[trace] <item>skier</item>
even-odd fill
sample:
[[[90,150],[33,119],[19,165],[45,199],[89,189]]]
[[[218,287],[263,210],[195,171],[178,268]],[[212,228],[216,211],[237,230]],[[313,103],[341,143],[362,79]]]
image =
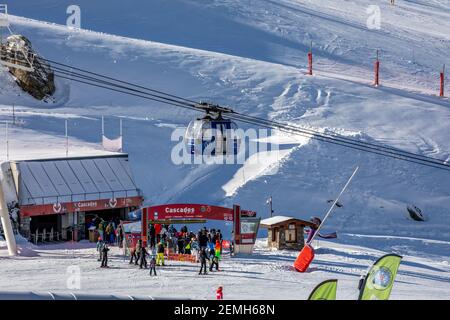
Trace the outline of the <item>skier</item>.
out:
[[[211,261],[212,263],[212,260],[215,255],[215,251],[214,244],[210,236],[209,239],[207,246],[208,246],[209,254],[209,258]]]
[[[102,238],[100,237],[98,237],[98,241],[96,247],[97,253],[98,251],[99,255],[98,261],[102,261],[102,249],[104,244]]]
[[[108,268],[108,251],[110,250],[107,243],[105,242],[102,248],[102,258],[101,267],[104,268]]]
[[[159,266],[164,266],[164,244],[160,241],[157,246],[157,261],[156,261]]]
[[[191,254],[195,256],[196,256],[196,261],[198,261],[199,257],[199,246],[198,242],[195,237],[193,237],[191,243]]]
[[[211,273],[214,266],[216,267],[216,271],[219,271],[219,258],[216,256],[215,255],[212,259],[209,270]]]
[[[189,254],[190,256],[191,252],[192,240],[189,240],[189,241],[186,246],[185,245],[184,252],[185,254]],[[188,240],[187,238],[186,241]]]
[[[106,228],[104,230],[104,236],[105,242],[109,242],[110,244],[111,234],[111,225],[109,222],[106,226]]]
[[[180,233],[178,237],[177,243],[178,247],[178,253],[180,254],[184,254],[184,248],[185,244],[184,239],[181,232]]]
[[[207,275],[207,263],[206,265],[207,256],[206,251],[203,247],[200,252],[200,257],[201,267],[199,273],[200,276],[202,274],[202,270],[204,271],[203,274]]]
[[[216,292],[216,299],[219,300],[223,300],[223,290],[222,286],[219,286],[219,287]]]
[[[104,230],[103,219],[101,219],[99,224],[98,227],[98,232],[101,238],[103,239],[104,237]]]
[[[124,237],[122,225],[119,225],[117,229],[117,239],[118,247],[121,248],[122,248],[123,242],[123,237]]]
[[[202,230],[199,235],[198,238],[200,249],[205,249],[207,246],[208,241],[208,237],[206,231],[207,230]]]
[[[154,225],[152,224],[150,227],[150,232],[149,230],[150,236],[150,248],[154,248],[156,245],[156,233]]]
[[[218,241],[220,242],[220,254],[222,254],[222,245],[223,237],[220,229],[218,229],[217,232],[216,236]]]
[[[221,244],[219,240],[216,240],[215,251],[215,255],[218,259],[219,261],[221,258],[222,247]]]
[[[157,274],[156,273],[156,260],[154,255],[152,255],[150,262],[150,269],[149,273],[151,277],[152,275],[152,271],[156,277]]]
[[[132,264],[133,262],[134,259],[135,261],[135,265],[138,265],[138,261],[140,256],[140,252],[142,245],[142,240],[139,240],[135,247],[131,251],[131,256],[129,264]]]
[[[147,269],[147,262],[146,257],[148,254],[147,249],[143,246],[140,251],[140,269],[144,268]]]

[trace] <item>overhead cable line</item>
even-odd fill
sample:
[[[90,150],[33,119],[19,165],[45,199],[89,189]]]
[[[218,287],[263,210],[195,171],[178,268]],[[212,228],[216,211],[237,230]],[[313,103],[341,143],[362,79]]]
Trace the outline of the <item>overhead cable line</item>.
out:
[[[230,110],[226,113],[226,117],[238,121],[246,123],[274,129],[307,137],[362,151],[428,166],[450,171],[450,166],[447,161],[417,154],[391,147],[344,137],[336,134],[324,133],[295,125],[288,124],[277,121],[251,116],[236,112],[230,109],[222,108],[224,110]],[[179,107],[188,109],[194,111],[205,111],[201,103],[139,85],[79,68],[57,62],[52,60],[40,58],[40,59],[59,66],[51,66],[55,71],[55,75],[61,78],[138,97]]]

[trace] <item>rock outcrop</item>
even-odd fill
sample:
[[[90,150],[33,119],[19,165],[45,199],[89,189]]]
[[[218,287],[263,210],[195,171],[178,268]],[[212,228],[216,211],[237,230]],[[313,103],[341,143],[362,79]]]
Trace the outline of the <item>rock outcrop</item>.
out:
[[[55,91],[54,74],[50,66],[46,61],[42,60],[32,47],[31,42],[25,37],[21,35],[12,35],[7,38],[5,43],[1,46],[1,59],[6,62],[11,64],[24,66],[25,67],[33,67],[32,71],[22,69],[11,66],[7,66],[10,73],[15,77],[16,81],[21,88],[35,98],[39,100],[44,100],[49,98],[53,95]]]

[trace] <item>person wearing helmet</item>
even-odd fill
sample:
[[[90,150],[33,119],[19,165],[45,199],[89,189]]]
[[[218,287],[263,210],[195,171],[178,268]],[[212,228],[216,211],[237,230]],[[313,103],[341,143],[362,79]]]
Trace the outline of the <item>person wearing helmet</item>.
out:
[[[157,246],[157,257],[156,261],[159,266],[164,266],[164,249],[165,249],[164,245],[162,241],[160,241]]]
[[[207,256],[206,249],[204,248],[203,247],[200,251],[200,253],[199,258],[201,263],[201,267],[199,273],[199,275],[201,275],[203,270],[203,274],[207,275],[207,262],[206,264]]]

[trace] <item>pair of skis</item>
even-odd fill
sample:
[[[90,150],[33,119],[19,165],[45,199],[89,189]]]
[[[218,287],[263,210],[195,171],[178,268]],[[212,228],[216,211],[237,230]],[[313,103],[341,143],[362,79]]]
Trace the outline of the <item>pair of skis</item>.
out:
[[[319,233],[319,232],[326,220],[335,208],[337,203],[358,171],[359,167],[356,167],[352,174],[338,196],[334,201],[332,205],[326,214],[324,218],[316,231],[309,241],[305,245],[299,254],[297,258],[294,263],[294,267],[297,271],[301,272],[305,272],[314,258],[314,248],[310,245],[314,239]]]

